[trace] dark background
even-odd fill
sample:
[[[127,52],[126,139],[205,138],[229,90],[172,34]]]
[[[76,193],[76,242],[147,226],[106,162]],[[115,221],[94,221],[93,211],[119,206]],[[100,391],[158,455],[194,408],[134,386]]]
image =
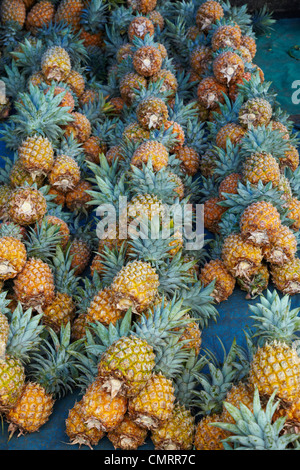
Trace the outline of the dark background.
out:
[[[276,17],[292,17],[299,16],[300,12],[300,0],[273,0],[269,1],[259,0],[247,0],[249,1],[241,0],[231,0],[230,2],[232,5],[241,6],[246,3],[248,6],[249,11],[250,11],[262,8],[266,4],[270,10],[274,12]]]

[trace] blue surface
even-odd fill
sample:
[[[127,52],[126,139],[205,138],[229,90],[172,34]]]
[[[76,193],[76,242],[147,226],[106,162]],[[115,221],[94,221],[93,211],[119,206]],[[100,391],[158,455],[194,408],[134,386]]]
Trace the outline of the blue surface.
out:
[[[300,19],[296,20],[280,20],[276,26],[276,30],[270,37],[258,39],[258,53],[255,61],[264,71],[266,80],[273,82],[273,88],[278,92],[278,100],[282,105],[283,109],[292,114],[300,114],[300,105],[293,105],[291,98],[293,92],[292,87],[293,80],[300,80],[300,62],[295,61],[288,56],[287,51],[293,45],[300,44]],[[254,304],[257,300],[246,301],[244,292],[236,288],[232,296],[225,302],[221,303],[218,307],[219,316],[217,322],[210,322],[209,326],[202,332],[203,348],[207,348],[216,354],[218,358],[223,359],[223,353],[218,338],[222,340],[227,352],[235,338],[239,345],[245,346],[244,330],[252,324],[249,315],[249,305]],[[3,423],[0,433],[0,450],[79,450],[77,445],[71,446],[65,433],[65,420],[68,415],[68,410],[72,408],[76,400],[81,398],[74,394],[62,399],[55,404],[54,411],[50,419],[41,429],[38,433],[24,435],[18,438],[15,434],[8,443],[7,424]],[[94,450],[113,450],[114,448],[107,438],[103,438]],[[292,307],[300,306],[300,295],[292,297]],[[148,439],[146,445],[139,449],[153,449],[152,442]],[[0,141],[0,155],[9,155]],[[80,450],[88,450],[84,445]],[[298,74],[294,73],[298,69]]]

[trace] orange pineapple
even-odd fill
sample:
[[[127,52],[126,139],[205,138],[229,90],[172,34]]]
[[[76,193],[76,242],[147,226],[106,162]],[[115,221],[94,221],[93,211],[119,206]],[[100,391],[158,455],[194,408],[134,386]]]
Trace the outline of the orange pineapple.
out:
[[[222,216],[226,210],[226,208],[221,206],[218,203],[222,200],[218,197],[212,197],[204,202],[204,227],[208,230],[213,233],[218,233],[219,229],[219,224],[221,220]]]
[[[205,287],[215,280],[215,286],[213,291],[211,295],[218,303],[227,300],[232,294],[234,290],[236,281],[234,277],[229,273],[225,265],[222,260],[216,259],[217,260],[212,260],[205,264],[201,270],[200,269],[199,279]]]

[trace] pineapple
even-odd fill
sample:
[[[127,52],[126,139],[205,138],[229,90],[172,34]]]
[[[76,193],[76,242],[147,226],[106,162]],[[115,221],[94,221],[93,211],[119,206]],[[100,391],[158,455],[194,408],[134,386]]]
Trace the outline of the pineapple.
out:
[[[242,174],[244,181],[249,181],[252,185],[257,185],[260,180],[263,184],[267,184],[271,182],[273,187],[279,186],[281,176],[280,169],[279,165],[276,159],[270,154],[264,152],[260,153],[256,152],[258,153],[253,153],[250,157],[246,158],[243,164]]]
[[[41,136],[36,135],[27,137],[27,139],[23,141],[21,145],[18,149],[18,156],[21,163],[24,169],[28,171],[31,175],[35,177],[41,175],[46,175],[51,169],[54,162],[54,151],[51,143],[48,139]]]
[[[2,225],[0,229],[0,280],[3,281],[14,278],[21,272],[25,265],[27,258],[27,254],[26,247],[21,240],[22,237],[19,229],[12,224]]]
[[[121,395],[112,397],[110,393],[103,388],[103,383],[101,379],[96,379],[87,389],[82,399],[82,405],[81,409],[87,428],[94,428],[108,432],[112,430],[121,423],[127,410],[127,398]]]
[[[253,413],[253,407],[254,389],[249,383],[240,381],[235,385],[233,385],[227,393],[225,400],[225,403],[229,403],[239,409],[241,404],[245,405]],[[229,423],[235,423],[234,419],[228,411],[226,407],[224,407],[221,416],[221,421]]]
[[[251,54],[253,60],[255,56],[257,51],[257,47],[256,42],[254,38],[248,35],[243,35],[241,39],[241,45],[247,48],[250,52]]]
[[[281,265],[272,264],[270,269],[271,275],[272,280],[276,288],[281,292],[285,294],[294,295],[300,293],[300,273],[299,269],[300,263],[300,259],[296,257],[290,261],[288,261]]]
[[[59,228],[59,232],[58,232],[61,236],[59,243],[63,249],[65,249],[69,241],[70,237],[70,229],[68,225],[64,220],[57,216],[53,215],[46,215],[43,219],[43,220],[38,223],[40,227],[44,222],[47,225],[57,226]]]
[[[98,444],[98,443],[105,435],[104,431],[95,427],[91,427],[89,428],[85,420],[85,418],[82,412],[82,400],[74,404],[72,409],[69,410],[68,416],[65,422],[66,426],[66,433],[69,438],[71,444],[74,445],[78,444],[81,448],[81,445],[86,445],[91,449]]]
[[[114,307],[114,294],[110,288],[108,286],[102,290],[98,292],[92,300],[89,307],[87,311],[86,320],[88,322],[94,323],[98,321],[105,325],[107,327],[111,324],[115,325],[116,323],[123,315],[122,311],[119,310]]]
[[[17,23],[21,28],[24,26],[26,17],[26,8],[23,0],[2,0],[1,5],[0,14],[3,25],[13,22]]]
[[[20,303],[12,313],[9,325],[9,333],[7,342],[5,346],[5,350],[0,359],[0,408],[1,412],[6,412],[14,406],[21,394],[25,384],[25,366],[29,361],[31,354],[38,348],[44,328],[40,325],[41,315],[37,315],[33,316],[31,309],[24,312]],[[3,344],[0,346],[3,348]]]
[[[182,405],[176,402],[174,409],[170,418],[161,424],[151,432],[151,438],[156,450],[190,450],[193,448],[194,434],[194,423],[195,419],[189,410]]]
[[[194,444],[196,450],[208,450],[213,451],[220,450],[224,450],[223,441],[229,435],[226,431],[217,428],[211,425],[213,423],[218,423],[223,421],[221,415],[213,414],[204,417],[200,420],[196,426]]]
[[[260,399],[259,390],[254,391],[253,403],[250,408],[242,403],[237,407],[228,402],[223,404],[233,419],[235,423],[217,422],[213,425],[225,432],[228,436],[223,442],[225,450],[286,450],[290,448],[290,445],[298,439],[298,435],[294,433],[284,434],[284,419],[274,419],[274,415],[279,403],[274,403],[274,393],[269,399],[265,406],[262,396]]]
[[[233,145],[237,145],[246,133],[245,129],[241,126],[237,124],[233,123],[229,123],[221,127],[216,136],[216,145],[221,148],[225,150],[226,150],[227,139],[228,141],[228,138]]]
[[[75,350],[79,354],[79,346],[75,343],[70,344],[70,324],[66,328],[62,328],[59,337],[52,331],[47,339],[43,340],[41,349],[33,356],[28,373],[30,379],[26,382],[21,395],[15,405],[6,414],[6,419],[9,423],[8,430],[11,436],[18,430],[20,435],[27,433],[37,432],[48,420],[52,413],[54,404],[56,400],[74,388],[74,378],[77,361],[72,354]]]
[[[123,76],[120,81],[119,88],[121,97],[127,105],[131,105],[136,97],[136,90],[143,87],[147,87],[147,79],[138,73],[130,72]]]
[[[73,189],[68,191],[66,194],[65,204],[70,211],[76,214],[82,212],[87,214],[90,209],[89,202],[91,201],[91,197],[88,191],[92,190],[92,186],[86,179],[81,179],[77,185]]]
[[[41,0],[32,7],[26,16],[26,20],[25,25],[27,30],[29,30],[32,34],[36,34],[40,28],[48,26],[53,21],[55,13],[55,7],[52,1],[45,0]]]
[[[58,155],[55,160],[51,169],[48,175],[48,179],[50,184],[53,188],[65,193],[75,188],[79,182],[81,177],[80,167],[74,158],[66,155]]]
[[[140,124],[136,122],[132,122],[125,127],[122,135],[124,139],[127,139],[133,142],[141,144],[141,143],[150,139],[150,130],[143,128]],[[113,148],[112,146],[110,150]]]
[[[146,14],[150,13],[155,9],[157,2],[157,0],[127,0],[127,6],[132,8],[133,10],[139,12],[137,13]]]
[[[154,26],[152,22],[149,18],[141,16],[138,16],[132,20],[128,28],[128,36],[130,41],[131,41],[136,37],[137,37],[143,40],[145,37],[147,33],[151,36],[155,35],[154,34]]]
[[[213,197],[208,199],[204,202],[204,227],[208,230],[213,233],[219,233],[219,224],[221,220],[222,216],[227,209],[218,204],[222,200],[218,197]]]
[[[262,261],[263,257],[262,251],[259,246],[255,246],[251,243],[243,239],[242,234],[234,233],[225,238],[222,248],[222,260],[226,268],[233,277],[244,277],[249,278],[250,275],[256,272]]]
[[[92,251],[91,246],[89,241],[86,237],[76,236],[72,241],[70,247],[70,252],[72,259],[71,268],[73,269],[76,276],[82,274],[87,267],[89,263],[91,257]]]
[[[71,71],[71,62],[70,57],[67,51],[63,48],[59,46],[50,46],[45,52],[42,57],[41,62],[41,70],[47,81],[56,80],[57,82],[62,81],[67,78]]]
[[[279,230],[281,223],[280,215],[278,211],[271,203],[264,201],[259,201],[251,204],[245,209],[240,218],[240,227],[242,236],[246,241],[251,242],[257,246],[262,246],[270,243],[270,237]]]
[[[115,428],[107,434],[108,439],[111,441],[115,449],[130,450],[135,450],[144,444],[147,434],[147,430],[139,426],[126,414],[122,422]]]
[[[164,129],[167,130],[172,127],[171,137],[173,135],[175,136],[175,140],[173,144],[169,146],[169,151],[172,153],[176,153],[179,149],[183,147],[185,142],[185,134],[183,128],[178,122],[167,120],[164,125]]]
[[[222,180],[219,186],[218,193],[219,193],[219,197],[222,201],[226,199],[226,194],[237,194],[238,192],[238,185],[241,180],[241,175],[238,173],[230,173],[229,175]]]
[[[224,48],[229,47],[234,49],[238,49],[241,45],[242,36],[240,28],[234,26],[228,25],[224,25],[217,28],[213,35],[211,40],[212,46],[213,51],[217,51]]]
[[[198,101],[205,109],[212,110],[217,110],[219,103],[224,103],[225,99],[224,98],[224,94],[227,95],[227,87],[220,82],[213,76],[209,76],[202,79],[199,84],[197,90],[197,95]]]
[[[166,123],[168,119],[168,109],[166,105],[162,99],[153,97],[149,97],[139,102],[136,111],[137,115],[137,119],[139,123],[143,128],[147,130],[154,129],[158,129],[162,127]]]
[[[284,152],[284,156],[279,157],[279,161],[280,169],[283,170],[287,167],[294,171],[298,168],[299,164],[299,154],[298,150],[295,146],[291,145],[289,145],[289,149]]]
[[[205,287],[215,280],[215,286],[213,291],[211,295],[217,303],[227,300],[232,294],[234,290],[236,281],[234,277],[228,272],[224,264],[221,260],[218,259],[207,262],[200,271],[199,278]]]
[[[8,202],[7,212],[10,219],[15,223],[21,225],[30,225],[40,220],[45,214],[47,210],[47,203],[45,198],[43,194],[38,190],[31,187],[21,187],[17,188],[12,192],[10,200]]]
[[[113,397],[117,395],[124,395],[128,397],[135,396],[143,389],[150,378],[155,364],[153,349],[146,341],[136,336],[132,335],[128,337],[122,337],[110,346],[105,352],[101,358],[98,367],[98,375],[100,379],[104,381],[103,386]]]
[[[214,23],[218,20],[222,19],[224,15],[224,11],[221,5],[218,1],[212,0],[208,0],[201,5],[198,9],[196,15],[196,23],[199,29],[205,33],[209,31],[213,23]]]
[[[133,65],[136,72],[140,75],[147,78],[152,76],[159,72],[162,66],[162,56],[160,51],[157,47],[149,45],[149,46],[146,45],[139,48],[134,52],[132,62],[133,60]]]
[[[52,270],[48,264],[39,259],[29,258],[23,269],[14,279],[14,292],[18,301],[25,307],[27,308],[31,307],[36,310],[39,311],[52,302],[55,294],[55,288]]]
[[[154,140],[150,140],[142,143],[135,151],[132,157],[131,162],[134,166],[141,167],[144,162],[146,165],[150,158],[151,159],[153,168],[154,171],[158,171],[167,166],[169,158],[169,153],[167,149],[163,144],[159,142]]]
[[[135,311],[140,312],[146,309],[154,299],[158,291],[159,281],[159,277],[155,270],[149,263],[136,260],[135,261],[129,262],[120,270],[113,280],[111,288],[114,293],[114,297],[117,309],[126,310],[130,307]]]
[[[261,395],[271,396],[275,392],[277,397],[287,402],[291,402],[298,398],[300,383],[300,360],[296,350],[292,345],[293,339],[297,337],[295,334],[299,327],[298,309],[294,310],[291,309],[291,302],[288,296],[280,298],[278,293],[275,289],[274,292],[267,291],[266,296],[261,296],[261,301],[255,305],[250,306],[251,316],[254,320],[255,334],[259,339],[258,345],[250,363],[249,382],[254,387],[256,387]]]
[[[241,78],[245,71],[245,67],[243,59],[236,53],[230,51],[226,51],[217,55],[213,62],[213,71],[216,78],[221,84],[228,86],[236,81]]]
[[[73,112],[69,114],[74,120],[64,127],[64,133],[65,137],[71,136],[75,139],[80,143],[86,142],[90,137],[92,132],[92,128],[90,120],[83,114],[79,112]]]
[[[107,147],[105,143],[101,141],[99,137],[92,135],[83,143],[82,147],[84,150],[86,156],[86,160],[91,161],[97,164],[99,164],[100,163],[99,156],[101,153],[105,154],[107,150]]]
[[[77,71],[73,69],[72,69],[66,78],[66,83],[71,89],[74,92],[78,99],[81,97],[84,92],[85,88],[85,81],[84,76]]]
[[[201,77],[208,69],[208,65],[212,60],[212,52],[210,48],[210,47],[200,44],[193,49],[190,55],[190,64],[192,69],[197,75]]]
[[[268,287],[270,276],[269,269],[268,265],[262,263],[257,269],[254,274],[249,277],[241,277],[237,278],[237,284],[242,290],[247,292],[246,299],[252,299],[261,294]]]
[[[55,22],[65,22],[72,26],[73,31],[79,31],[81,26],[81,18],[84,7],[84,2],[81,0],[62,0],[58,6],[55,16]]]
[[[162,80],[162,84],[159,91],[163,93],[166,92],[168,93],[170,99],[174,97],[176,93],[178,88],[178,84],[176,76],[170,70],[161,68],[156,74],[155,74],[150,77],[149,82],[150,83],[155,83]]]
[[[200,165],[200,157],[197,151],[193,148],[186,145],[184,145],[176,150],[176,156],[180,161],[181,159],[181,165],[180,165],[183,172],[187,174],[189,176],[195,176],[199,169]]]
[[[244,103],[240,109],[239,114],[239,121],[242,126],[246,128],[250,126],[258,127],[259,126],[267,126],[270,122],[273,114],[273,110],[271,105],[266,99],[260,98],[253,98],[248,100]]]
[[[284,207],[288,209],[288,212],[287,217],[292,220],[292,224],[290,226],[291,229],[297,232],[300,230],[300,202],[297,197],[291,197],[284,205]]]
[[[45,175],[41,173],[41,174],[37,175],[29,171],[23,166],[22,161],[18,158],[13,164],[9,175],[9,179],[11,187],[14,188],[29,186],[33,186],[34,185],[37,189],[41,188],[43,184],[45,179]]]
[[[264,258],[267,262],[272,264],[281,266],[290,261],[294,260],[297,250],[297,240],[292,230],[288,226],[281,225],[275,233],[270,236],[270,244],[266,245],[263,249],[263,254]]]
[[[153,430],[160,426],[164,422],[171,418],[174,407],[175,396],[174,395],[174,388],[171,381],[159,373],[153,375],[147,382],[144,388],[135,396],[128,401],[128,413],[135,423],[142,427]]]
[[[3,360],[5,359],[5,354],[8,342],[9,336],[9,324],[8,319],[6,315],[0,312],[0,359]]]

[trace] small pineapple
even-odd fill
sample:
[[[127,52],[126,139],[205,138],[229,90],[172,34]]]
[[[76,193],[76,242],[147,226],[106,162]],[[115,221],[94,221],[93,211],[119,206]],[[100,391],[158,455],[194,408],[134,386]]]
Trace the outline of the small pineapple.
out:
[[[69,410],[68,416],[65,422],[66,428],[66,433],[69,438],[71,444],[74,445],[78,444],[81,448],[81,445],[86,445],[91,449],[98,444],[99,441],[105,436],[105,432],[103,430],[92,427],[88,427],[84,416],[82,412],[82,400],[75,403],[72,409]]]
[[[221,220],[222,216],[226,210],[226,208],[221,206],[219,203],[222,200],[218,197],[214,197],[207,199],[204,203],[204,227],[208,230],[213,233],[219,233],[219,224]]]
[[[35,176],[42,175],[46,175],[51,169],[54,162],[54,151],[52,146],[49,140],[40,136],[34,135],[36,136],[30,136],[24,141],[18,149],[18,156],[20,161],[23,166],[30,174]]]
[[[228,272],[222,260],[215,259],[217,260],[212,260],[205,264],[200,271],[199,278],[205,287],[215,280],[215,286],[213,291],[211,295],[217,303],[227,300],[232,294],[234,290],[236,281],[234,277]]]
[[[154,34],[154,26],[152,22],[149,18],[141,16],[137,16],[139,17],[134,18],[129,25],[128,30],[128,36],[131,42],[135,37],[142,39],[146,38],[145,37],[147,33],[151,36],[155,35]]]
[[[276,288],[281,292],[285,294],[294,295],[300,293],[300,273],[299,269],[300,265],[300,259],[296,257],[295,258],[279,266],[272,263],[270,270],[272,280]]]
[[[111,441],[115,449],[130,450],[135,450],[144,444],[147,436],[147,430],[139,426],[126,414],[123,420],[120,424],[107,434],[108,439]]]
[[[246,241],[251,242],[257,246],[262,246],[270,243],[270,237],[279,230],[281,223],[280,215],[277,209],[271,203],[264,201],[259,201],[251,204],[245,209],[241,216],[240,223],[241,235]]]
[[[25,265],[27,258],[27,252],[26,247],[21,240],[22,236],[18,227],[13,224],[9,224],[7,225],[2,225],[0,229],[0,280],[3,281],[14,278],[21,272]]]
[[[139,48],[134,52],[133,57],[133,65],[136,72],[140,75],[147,78],[152,76],[159,72],[162,66],[162,56],[160,51],[157,47],[149,45],[150,46],[143,46]]]
[[[222,84],[228,86],[236,81],[241,78],[245,71],[245,67],[243,59],[236,53],[230,51],[226,51],[221,53],[214,59],[213,64],[213,68],[214,74],[217,80]]]
[[[45,198],[43,194],[38,190],[31,187],[21,187],[17,188],[12,192],[11,197],[8,203],[7,211],[8,215],[13,222],[20,225],[30,225],[40,220],[45,214],[47,210],[47,203]]]
[[[275,265],[284,265],[285,263],[294,259],[297,251],[297,240],[292,230],[288,227],[282,224],[277,231],[270,236],[270,244],[266,245],[263,250],[264,259],[268,262]]]
[[[197,88],[197,95],[198,101],[205,109],[212,110],[217,110],[219,103],[224,103],[225,99],[224,98],[224,94],[227,95],[227,87],[216,79],[215,77],[211,76],[202,79],[199,84]]]
[[[123,314],[121,310],[115,308],[114,303],[114,293],[108,286],[102,290],[98,292],[92,300],[86,314],[86,321],[89,322],[94,323],[98,321],[105,325],[107,327],[111,324],[115,325],[118,320],[122,318]]]
[[[66,155],[58,155],[55,160],[48,176],[49,182],[53,188],[65,193],[75,188],[79,182],[81,177],[80,167],[74,158]]]
[[[208,0],[201,5],[198,9],[196,15],[196,23],[199,29],[205,33],[209,31],[213,23],[214,23],[218,20],[222,19],[224,15],[224,11],[221,5],[218,1],[212,0]]]
[[[55,7],[52,1],[45,0],[41,0],[34,5],[27,14],[26,19],[25,25],[27,30],[29,30],[32,34],[36,34],[39,29],[47,26],[51,23],[54,18],[55,12]]]
[[[244,160],[243,166],[242,173],[244,181],[249,181],[252,185],[257,185],[260,180],[263,184],[267,184],[271,182],[273,187],[279,186],[281,174],[279,165],[276,159],[270,154],[263,152],[262,153],[256,152],[249,157]]]
[[[248,100],[244,103],[240,109],[239,114],[239,121],[242,126],[246,128],[250,126],[258,127],[259,126],[267,126],[270,122],[273,114],[273,110],[271,105],[266,99],[260,98],[253,98]]]
[[[196,450],[208,450],[213,451],[220,450],[224,450],[223,440],[228,437],[228,432],[210,425],[214,423],[222,422],[222,415],[212,414],[204,417],[200,420],[196,426],[194,444]]]
[[[163,144],[159,142],[154,140],[150,140],[142,143],[135,151],[131,159],[131,163],[136,166],[141,167],[144,162],[146,165],[150,158],[151,159],[154,171],[158,171],[167,166],[169,159],[169,153],[167,149]]]
[[[235,49],[239,49],[241,45],[242,36],[240,28],[235,26],[228,25],[224,25],[217,28],[212,37],[212,46],[213,52],[228,47]]]
[[[48,81],[55,80],[58,82],[62,81],[67,78],[71,71],[71,62],[70,57],[67,51],[63,48],[59,46],[50,46],[45,52],[42,57],[41,62],[41,70],[44,76]]]
[[[168,119],[168,109],[165,103],[162,99],[154,97],[149,97],[139,102],[136,111],[137,115],[137,119],[139,123],[143,128],[147,130],[154,129],[158,129],[162,127],[166,123]]]
[[[259,246],[255,246],[251,243],[243,239],[242,234],[234,233],[225,238],[222,248],[222,260],[230,274],[234,277],[248,277],[255,272],[262,262],[263,256],[261,248]]]

